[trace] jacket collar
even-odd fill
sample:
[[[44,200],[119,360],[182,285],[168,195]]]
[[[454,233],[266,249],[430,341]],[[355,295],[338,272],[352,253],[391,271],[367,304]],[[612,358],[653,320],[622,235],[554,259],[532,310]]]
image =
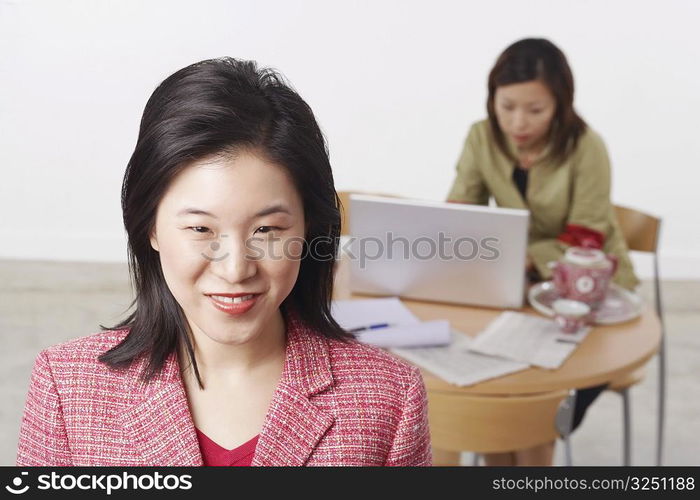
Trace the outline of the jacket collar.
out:
[[[300,466],[306,462],[318,442],[333,423],[333,417],[315,407],[309,398],[334,385],[327,340],[305,325],[294,311],[283,308],[287,330],[285,363],[280,381],[273,395],[258,441],[252,465]],[[136,395],[118,418],[132,442],[132,446],[144,464],[162,466],[201,466],[203,462],[180,371],[177,354],[172,352],[161,371],[148,385],[139,380],[138,376],[144,365],[145,359],[129,368],[130,380],[126,387],[130,395]]]
[[[511,181],[517,161],[512,159],[518,159],[518,151],[517,146],[508,135],[504,134],[506,148],[510,154],[510,157],[504,154],[496,145],[494,133],[489,125],[488,131],[493,148],[497,151],[496,157],[498,161],[496,163],[503,177],[507,182],[509,193],[506,199],[501,199],[497,200],[499,205],[522,209],[529,210],[528,203],[526,196],[521,195],[515,183]],[[531,194],[538,189],[543,171],[551,162],[549,157],[552,147],[551,140],[542,151],[529,170],[527,194]]]

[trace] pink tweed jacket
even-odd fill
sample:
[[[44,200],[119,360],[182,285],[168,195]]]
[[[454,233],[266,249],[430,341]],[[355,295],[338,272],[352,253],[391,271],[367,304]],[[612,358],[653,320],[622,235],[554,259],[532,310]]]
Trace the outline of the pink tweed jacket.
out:
[[[252,464],[256,466],[426,466],[432,464],[425,388],[419,370],[377,348],[355,342],[348,344],[319,337],[292,314],[287,317],[287,341],[285,365],[262,428]],[[20,429],[17,462],[18,466],[200,466],[203,462],[180,373],[177,355],[173,352],[158,376],[147,385],[138,379],[144,359],[121,371],[111,370],[97,360],[98,355],[115,345],[127,334],[128,330],[102,332],[51,347],[37,355]]]

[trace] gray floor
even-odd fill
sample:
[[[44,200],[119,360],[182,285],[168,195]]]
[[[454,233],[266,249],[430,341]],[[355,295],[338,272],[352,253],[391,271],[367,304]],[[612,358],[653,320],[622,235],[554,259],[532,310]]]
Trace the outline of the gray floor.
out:
[[[0,375],[3,381],[0,397],[3,403],[0,413],[0,465],[14,464],[18,430],[34,356],[43,348],[62,341],[99,331],[98,324],[111,325],[117,322],[130,303],[131,293],[126,265],[113,264],[61,263],[0,260],[0,332],[3,348],[0,352]],[[698,396],[700,340],[700,282],[665,282],[663,286],[667,313],[669,383],[666,432],[665,465],[700,465],[700,400]],[[582,426],[572,437],[575,465],[616,465],[621,463],[621,399],[614,393],[605,393],[590,409]],[[654,460],[654,444],[656,419],[656,358],[650,365],[646,381],[632,389],[633,425],[633,465],[652,465]],[[641,292],[650,299],[650,285],[646,282]],[[563,463],[562,449],[558,447],[555,462]]]

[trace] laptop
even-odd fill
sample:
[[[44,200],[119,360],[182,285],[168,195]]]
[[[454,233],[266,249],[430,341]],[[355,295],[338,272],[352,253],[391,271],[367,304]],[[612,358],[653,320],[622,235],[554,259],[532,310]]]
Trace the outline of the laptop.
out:
[[[396,296],[412,299],[499,308],[518,308],[523,306],[526,280],[525,267],[528,233],[529,211],[433,201],[403,199],[369,195],[351,194],[350,199],[350,235],[343,248],[350,261],[350,287],[353,292],[381,296]]]

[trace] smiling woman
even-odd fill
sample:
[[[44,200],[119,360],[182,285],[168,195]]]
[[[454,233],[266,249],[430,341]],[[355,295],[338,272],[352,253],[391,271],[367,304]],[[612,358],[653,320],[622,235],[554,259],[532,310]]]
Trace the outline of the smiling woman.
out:
[[[278,74],[247,61],[224,58],[199,62],[180,70],[161,83],[146,104],[136,147],[127,167],[122,187],[122,211],[129,244],[129,263],[136,296],[129,317],[112,328],[41,351],[35,363],[20,432],[17,465],[429,465],[431,461],[425,389],[419,370],[374,347],[358,343],[334,321],[329,310],[340,227],[340,209],[324,139],[309,106]]]
[[[280,308],[283,301],[290,295],[299,274],[301,248],[296,244],[295,254],[274,259],[290,241],[303,242],[306,233],[303,203],[290,176],[284,168],[262,158],[260,153],[243,149],[227,156],[208,157],[188,164],[171,182],[158,207],[155,226],[150,238],[152,248],[159,253],[161,266],[168,288],[184,312],[197,347],[202,350],[209,346],[212,352],[201,357],[213,368],[215,364],[223,368],[236,362],[227,358],[236,354],[244,344],[248,350],[257,342],[281,341],[284,331]],[[217,346],[222,343],[235,346],[230,355]],[[208,210],[180,208],[206,206]],[[260,250],[261,254],[252,259],[254,249]]]

